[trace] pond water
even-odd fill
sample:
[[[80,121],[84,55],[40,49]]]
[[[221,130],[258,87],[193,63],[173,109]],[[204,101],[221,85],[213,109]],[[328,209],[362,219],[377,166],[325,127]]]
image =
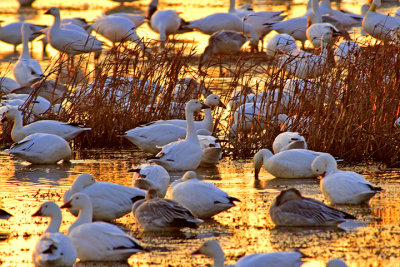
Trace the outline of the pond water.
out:
[[[302,228],[275,228],[268,215],[269,206],[278,192],[285,188],[296,187],[305,195],[322,201],[318,179],[275,179],[263,170],[261,174],[261,181],[255,184],[251,159],[235,161],[225,158],[215,168],[197,169],[198,174],[204,179],[215,184],[231,195],[242,200],[237,206],[208,220],[196,230],[184,230],[178,234],[157,235],[143,234],[136,227],[131,213],[113,222],[137,238],[150,251],[131,256],[128,261],[129,266],[203,266],[212,264],[210,258],[189,255],[206,239],[213,237],[219,239],[226,254],[226,264],[232,264],[242,256],[258,252],[282,251],[297,249],[309,257],[306,266],[323,266],[329,258],[339,257],[345,260],[351,266],[400,266],[400,209],[398,205],[400,198],[400,170],[386,169],[378,165],[355,166],[350,168],[364,174],[368,180],[385,190],[372,199],[369,207],[351,206],[340,206],[339,208],[357,216],[357,222],[365,225],[347,233],[334,229]],[[136,150],[116,151],[99,151],[75,151],[71,165],[34,166],[5,154],[0,154],[0,206],[14,215],[7,221],[0,221],[0,235],[8,238],[0,243],[0,266],[32,266],[31,254],[36,241],[47,226],[48,219],[30,217],[44,201],[53,200],[58,204],[62,204],[62,197],[79,173],[88,172],[94,175],[97,180],[119,183],[130,187],[132,175],[127,171],[135,164],[145,163],[146,155]],[[17,1],[0,0],[0,19],[6,23],[18,21],[23,15],[27,21],[50,25],[53,18],[43,14],[46,9],[52,6],[60,6],[62,17],[83,17],[90,21],[105,12],[112,10],[145,11],[150,1],[140,1],[123,8],[108,0],[88,1],[73,0],[62,3],[52,0],[36,1],[33,9],[18,9]],[[196,19],[215,12],[226,12],[228,8],[228,1],[171,1],[160,1],[160,8],[172,8],[182,13],[182,17],[187,20]],[[11,45],[0,43],[0,70],[3,75],[12,77],[11,65],[17,60],[19,53],[15,54]],[[255,10],[285,10],[289,1],[253,1]],[[178,38],[190,41],[197,45],[198,51],[202,51],[206,45],[208,37],[199,33],[188,33]],[[40,61],[44,70],[56,53],[50,47],[48,57],[42,60],[41,45],[35,41],[32,55]],[[294,1],[288,8],[289,18],[305,13],[305,1]],[[64,211],[61,232],[66,232],[75,217]],[[355,1],[348,1],[339,5],[358,14],[360,4]],[[146,25],[138,28],[138,35],[150,38],[158,38]],[[396,6],[392,4],[384,7],[381,12],[394,12]],[[99,263],[95,266],[114,266],[117,264]],[[92,263],[78,263],[77,266],[92,266]],[[354,29],[356,35],[360,29]],[[178,173],[173,179],[180,177]],[[18,47],[18,53],[23,48]]]

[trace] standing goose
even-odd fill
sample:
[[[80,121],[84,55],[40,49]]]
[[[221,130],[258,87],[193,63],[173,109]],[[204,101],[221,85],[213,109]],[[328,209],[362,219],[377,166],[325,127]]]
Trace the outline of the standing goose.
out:
[[[313,160],[311,167],[316,175],[323,175],[320,184],[321,191],[331,204],[360,204],[364,203],[367,204],[371,198],[382,190],[380,187],[376,187],[365,179],[364,176],[354,172],[338,170],[336,160],[330,154],[324,153]]]
[[[7,153],[13,154],[33,164],[55,164],[61,160],[68,161],[72,158],[72,152],[70,147],[66,140],[56,135],[52,134],[36,133],[29,135],[17,143],[13,144],[10,148],[3,151]]]
[[[11,136],[14,142],[18,142],[20,141],[29,135],[36,133],[40,133],[53,134],[61,137],[68,141],[76,137],[81,133],[85,131],[91,130],[91,128],[86,128],[82,125],[75,123],[71,123],[61,122],[53,120],[40,120],[24,126],[23,125],[22,115],[20,111],[15,107],[10,106],[7,110],[3,115],[2,121],[9,119],[14,120],[14,124],[11,132]]]
[[[73,56],[84,53],[95,52],[100,52],[102,49],[102,43],[94,37],[83,32],[66,29],[60,27],[61,22],[59,9],[56,7],[52,7],[44,13],[54,16],[54,22],[50,29],[48,33],[48,39],[51,45],[58,51],[67,53],[69,56]]]
[[[273,155],[271,151],[267,149],[262,149],[256,153],[253,160],[255,171],[255,179],[258,180],[260,170],[262,166],[271,174],[276,177],[281,178],[307,178],[314,177],[319,176],[313,172],[311,168],[311,164],[315,158],[321,154],[321,153],[310,150],[304,149],[293,149],[282,151],[274,155]]]
[[[79,210],[79,215],[76,221],[69,227],[68,234],[74,244],[77,251],[78,258],[82,261],[126,261],[132,254],[143,251],[145,250],[143,248],[136,239],[129,235],[113,224],[102,222],[92,222],[92,206],[89,197],[83,193],[77,193],[72,196],[70,200],[62,205],[61,208],[71,208]]]
[[[156,190],[152,189],[148,189],[145,200],[140,200],[133,204],[132,211],[137,222],[143,227],[145,231],[172,231],[187,227],[192,228],[197,228],[197,224],[201,223],[204,221],[197,218],[186,208],[174,200],[158,198]]]
[[[197,100],[190,100],[186,105],[185,113],[186,117],[187,127],[187,131],[186,138],[183,140],[176,141],[166,145],[162,149],[154,158],[150,160],[164,167],[168,171],[183,171],[196,169],[199,165],[201,161],[202,156],[202,152],[197,135],[195,128],[194,119],[194,112],[198,112],[204,108],[210,108],[206,105]]]
[[[33,254],[33,261],[36,266],[71,266],[76,262],[77,252],[69,236],[59,233],[59,229],[62,219],[61,211],[58,205],[52,201],[49,201],[42,204],[39,209],[31,216],[34,217],[38,216],[43,217],[50,217],[51,219],[49,226],[37,242]]]
[[[135,187],[146,190],[153,188],[157,193],[157,197],[164,198],[170,182],[170,175],[162,166],[156,165],[143,164],[136,168],[129,170],[130,172],[134,172],[132,180]]]
[[[274,224],[278,226],[335,226],[347,220],[355,219],[355,217],[349,214],[334,208],[328,206],[320,201],[309,198],[303,197],[299,191],[295,188],[291,188],[286,190],[281,191],[279,195],[274,200],[269,210],[269,213]]]
[[[297,132],[291,132],[287,131],[280,134],[275,138],[272,147],[273,145],[273,150],[274,154],[276,154],[282,151],[297,148],[303,149],[307,149],[307,144],[304,137],[302,136]]]
[[[118,184],[106,182],[97,182],[92,175],[85,173],[79,175],[75,180],[70,189],[65,192],[64,197],[65,202],[69,200],[75,193],[83,193],[90,199],[92,208],[93,220],[99,220],[110,221],[121,217],[130,212],[133,204],[136,200],[144,198],[146,192],[140,189],[125,186]],[[74,216],[78,216],[79,210],[78,208],[70,208],[69,210]]]
[[[201,181],[197,178],[197,174],[193,171],[187,171],[181,179],[175,182],[171,185],[172,193],[172,199],[176,201],[188,209],[197,217],[204,219],[210,218],[215,215],[237,205],[235,205],[234,201],[240,201],[239,199],[230,196],[213,184]]]
[[[28,42],[30,37],[33,33],[33,27],[31,24],[25,23],[22,26],[22,38],[23,46],[22,53],[15,65],[13,71],[15,77],[17,82],[19,83],[21,87],[25,86],[29,86],[36,82],[40,80],[44,77],[43,72],[40,65],[38,61],[30,57]]]

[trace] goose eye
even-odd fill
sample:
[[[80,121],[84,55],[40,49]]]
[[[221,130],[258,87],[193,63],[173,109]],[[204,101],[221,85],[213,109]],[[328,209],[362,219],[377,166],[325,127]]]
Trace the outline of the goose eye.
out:
[[[43,206],[46,208],[49,206],[47,205]]]

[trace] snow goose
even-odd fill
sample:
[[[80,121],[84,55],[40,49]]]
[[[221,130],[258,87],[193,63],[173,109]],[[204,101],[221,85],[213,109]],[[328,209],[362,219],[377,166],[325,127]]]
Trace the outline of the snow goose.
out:
[[[20,107],[24,107],[26,104],[26,102],[30,101],[28,110],[31,110],[32,114],[36,116],[40,116],[40,115],[48,110],[51,106],[50,102],[46,99],[40,96],[32,96],[29,94],[18,94],[10,93],[6,95],[3,95],[2,98],[1,105],[15,106]]]
[[[281,54],[288,54],[293,51],[298,50],[297,43],[296,45],[296,40],[290,35],[283,33],[285,34],[277,34],[275,35],[268,41],[267,46],[266,52],[268,56],[273,57],[278,56]]]
[[[392,35],[391,33],[392,29],[396,28],[400,26],[400,18],[394,17],[376,12],[377,8],[381,5],[381,0],[373,0],[372,4],[371,4],[369,9],[366,13],[362,22],[362,27],[365,32],[377,39],[381,40],[388,41],[392,40]]]
[[[331,204],[361,204],[363,203],[368,204],[369,200],[376,194],[382,190],[381,188],[373,185],[365,179],[363,175],[350,171],[337,170],[337,162],[332,155],[324,153],[313,160],[311,167],[316,175],[321,175],[320,188],[325,197],[329,200]]]
[[[97,18],[91,25],[94,30],[95,31],[109,40],[114,44],[118,42],[132,41],[138,44],[143,51],[144,47],[144,44],[138,36],[136,32],[136,25],[132,21],[125,17],[112,15],[110,16],[103,15],[103,16]]]
[[[356,42],[352,41],[344,40],[338,45],[334,51],[334,59],[337,66],[340,66],[345,67],[350,65],[354,65],[356,57],[359,55],[360,51],[360,47]]]
[[[42,69],[38,61],[32,58],[31,59],[28,43],[29,39],[33,32],[33,27],[27,23],[22,24],[22,36],[23,46],[22,53],[15,65],[13,69],[13,72],[17,82],[22,86],[29,86],[36,82],[40,80],[44,77]]]
[[[79,210],[79,216],[75,222],[69,228],[68,233],[77,251],[78,258],[82,261],[125,261],[133,254],[144,250],[136,239],[129,235],[113,224],[102,222],[92,222],[92,206],[89,197],[83,193],[77,193],[72,196],[70,200],[62,205],[61,208],[71,208]]]
[[[69,236],[59,233],[59,229],[62,219],[61,211],[58,205],[52,201],[48,201],[43,203],[37,211],[32,216],[48,217],[52,218],[49,225],[45,232],[36,243],[33,253],[33,259],[35,266],[71,266],[76,262],[77,252]]]
[[[158,198],[156,190],[152,189],[149,189],[144,200],[140,200],[133,204],[132,211],[137,222],[142,226],[145,231],[174,231],[186,227],[193,228],[197,228],[197,224],[201,223],[204,221],[197,218],[186,208],[174,200],[168,199]]]
[[[70,189],[65,192],[64,197],[65,202],[71,198],[73,194],[80,192],[88,196],[91,202],[92,208],[93,220],[99,220],[110,221],[121,217],[130,212],[133,204],[136,200],[145,198],[146,191],[137,188],[129,187],[118,184],[106,182],[97,182],[92,175],[85,173],[79,175],[75,180]],[[70,208],[69,210],[74,216],[78,216],[79,208]]]
[[[246,43],[249,39],[244,35],[238,32],[229,30],[223,30],[214,33],[210,37],[208,41],[208,45],[200,57],[199,70],[203,64],[208,60],[209,60],[212,55],[221,54],[229,55],[238,53],[245,42]]]
[[[186,117],[187,127],[187,131],[186,138],[183,140],[176,141],[163,146],[161,151],[153,158],[151,158],[151,161],[164,167],[168,171],[183,171],[196,169],[199,165],[201,161],[202,156],[202,152],[197,135],[195,128],[194,119],[194,112],[198,112],[204,108],[210,108],[204,104],[197,100],[190,100],[186,105],[185,113]]]
[[[1,77],[0,80],[0,92],[4,93],[8,93],[15,89],[20,88],[20,85],[14,80],[10,78],[6,77]]]
[[[167,40],[169,35],[172,35],[186,31],[191,31],[188,29],[184,31],[183,26],[187,23],[183,19],[179,17],[179,15],[176,11],[172,10],[158,10],[158,0],[152,0],[149,6],[148,11],[147,18],[150,22],[149,25],[152,30],[159,33],[160,37],[161,47],[163,48]]]
[[[239,199],[230,196],[213,184],[201,181],[197,178],[197,174],[193,171],[187,171],[180,180],[176,181],[171,185],[172,195],[172,199],[176,201],[191,211],[193,215],[199,218],[204,219],[210,218],[215,215],[237,205],[235,205],[234,201],[240,201]]]
[[[220,141],[219,139],[213,136],[209,135],[198,135],[198,137],[202,151],[202,160],[201,158],[200,166],[204,167],[209,166],[213,166],[217,165],[222,156],[222,150],[221,146]]]
[[[1,41],[14,45],[14,51],[16,54],[16,46],[22,43],[22,33],[21,35],[22,29],[22,25],[26,22],[14,22],[16,23],[11,23],[4,26],[0,26],[0,41]],[[27,23],[30,24],[33,29],[34,34],[30,35],[29,41],[32,41],[40,35],[39,31],[47,27],[43,26]]]
[[[152,188],[157,191],[157,196],[161,198],[165,197],[170,181],[170,176],[168,172],[161,166],[157,165],[144,164],[128,171],[134,172],[132,181],[134,186],[146,190]]]
[[[6,211],[2,209],[0,209],[0,219],[3,219],[8,220],[12,215]]]
[[[117,16],[124,17],[128,19],[132,22],[133,22],[136,28],[140,27],[146,20],[146,16],[142,15],[129,13],[125,13],[121,12],[122,13],[115,13],[109,16]]]
[[[10,148],[3,151],[7,153],[13,154],[31,163],[36,164],[56,164],[59,160],[69,161],[72,155],[71,149],[68,143],[62,138],[56,135],[50,134],[40,133],[36,133],[27,136],[17,143],[13,144]]]
[[[251,266],[254,267],[271,266],[288,267],[299,266],[304,262],[300,259],[304,256],[301,252],[295,251],[290,251],[286,252],[282,252],[260,253],[253,254],[240,258],[234,266],[237,267],[247,267]],[[224,267],[225,255],[218,241],[218,240],[213,239],[205,241],[201,247],[197,250],[191,253],[195,255],[203,254],[212,258],[214,262],[213,266],[218,267]]]
[[[297,132],[290,132],[289,131],[281,133],[277,136],[276,136],[272,145],[274,154],[276,154],[282,151],[291,149],[296,148],[307,149],[307,144],[304,137],[302,136]]]
[[[304,149],[293,149],[282,151],[274,155],[273,155],[271,151],[267,149],[262,149],[256,153],[253,160],[255,171],[255,179],[257,180],[262,166],[264,166],[264,169],[274,176],[280,178],[304,178],[317,177],[318,175],[313,172],[311,168],[311,164],[314,159],[321,154],[321,153],[310,150]]]
[[[51,45],[57,50],[61,52],[64,52],[71,56],[84,53],[93,52],[98,52],[102,50],[102,43],[94,37],[85,33],[78,31],[63,29],[60,26],[61,22],[59,9],[56,7],[52,7],[44,13],[54,16],[54,22],[50,29],[48,33],[48,39]]]
[[[27,125],[23,126],[22,115],[18,109],[14,107],[9,107],[7,111],[3,115],[2,121],[9,119],[14,120],[14,124],[12,130],[11,135],[14,142],[18,142],[29,135],[36,133],[42,133],[53,134],[62,137],[68,141],[74,138],[84,131],[92,130],[90,128],[86,128],[82,125],[74,123],[69,123],[61,122],[53,120],[40,120]]]
[[[355,217],[349,214],[334,208],[328,206],[320,201],[309,198],[303,197],[299,191],[295,188],[291,188],[286,190],[281,191],[279,195],[274,200],[269,210],[270,217],[276,226],[335,226],[340,223],[347,221],[345,220],[355,219]]]
[[[242,19],[237,16],[233,14],[227,13],[216,13],[203,18],[189,22],[187,27],[195,29],[205,34],[211,35],[219,31],[226,30],[234,31],[242,33],[250,37],[249,41],[250,40],[253,45],[257,45],[258,41],[258,37],[252,25],[242,21]]]

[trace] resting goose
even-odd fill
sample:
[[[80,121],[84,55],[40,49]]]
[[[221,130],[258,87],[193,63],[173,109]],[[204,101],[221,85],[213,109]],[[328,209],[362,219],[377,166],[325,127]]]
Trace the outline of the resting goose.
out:
[[[20,86],[20,85],[14,80],[8,77],[2,76],[4,77],[0,77],[0,92],[5,93],[9,93],[13,90],[21,87]]]
[[[54,22],[50,29],[48,33],[48,39],[51,45],[58,51],[67,53],[68,55],[72,56],[84,53],[95,52],[100,52],[102,49],[102,43],[94,37],[85,33],[78,31],[63,29],[60,26],[61,22],[59,9],[56,7],[52,7],[44,13],[54,16]]]
[[[281,191],[279,195],[274,200],[269,210],[270,217],[276,226],[336,226],[336,225],[351,219],[355,219],[355,217],[349,214],[334,208],[328,206],[320,201],[309,198],[303,197],[299,191],[295,188],[291,188],[286,190]]]
[[[313,172],[311,168],[311,164],[314,159],[321,154],[321,153],[310,150],[304,149],[293,149],[282,151],[274,155],[273,155],[271,151],[267,149],[262,149],[256,153],[253,160],[255,171],[255,179],[258,180],[259,173],[262,166],[271,174],[276,177],[281,178],[306,178],[315,177],[319,176]]]
[[[313,160],[311,167],[316,175],[321,175],[320,187],[323,194],[329,201],[332,204],[361,204],[363,203],[368,204],[369,200],[376,194],[380,192],[383,189],[375,186],[366,180],[363,175],[350,171],[337,170],[337,162],[332,155],[324,153]]]
[[[34,33],[33,25],[26,23],[22,24],[22,36],[23,46],[22,53],[15,65],[13,69],[13,72],[17,82],[22,86],[29,86],[36,82],[40,80],[44,77],[42,69],[38,61],[32,58],[31,58],[28,44],[30,36]]]
[[[199,165],[201,161],[202,156],[202,152],[197,135],[195,128],[194,119],[194,112],[198,112],[204,108],[210,108],[204,104],[197,100],[190,100],[186,105],[185,112],[187,125],[187,129],[186,139],[177,141],[168,144],[162,147],[162,149],[155,157],[150,159],[153,162],[164,167],[168,171],[183,171],[196,169]]]
[[[14,120],[14,124],[11,132],[11,136],[14,142],[18,142],[20,141],[29,135],[36,133],[40,133],[53,134],[61,137],[68,141],[76,137],[81,133],[85,131],[91,130],[91,128],[86,128],[82,125],[74,123],[69,123],[61,122],[53,120],[40,120],[27,125],[23,126],[22,113],[15,107],[9,107],[7,111],[3,115],[2,121],[9,119]]]
[[[66,140],[56,135],[52,134],[39,133],[35,133],[27,136],[17,143],[13,144],[10,148],[3,151],[7,153],[13,154],[31,163],[36,164],[56,164],[59,160],[69,161],[72,156],[72,152],[70,147]]]
[[[222,157],[222,150],[221,146],[220,141],[219,139],[213,136],[209,135],[198,135],[198,137],[202,151],[202,158],[200,164],[201,167],[213,166],[217,165],[219,161]]]
[[[285,34],[278,34],[274,35],[271,39],[270,38],[267,44],[267,48],[266,52],[268,56],[272,57],[279,56],[282,54],[289,54],[293,51],[298,50],[298,45],[297,47],[296,41],[292,36],[284,33]]]
[[[59,233],[59,229],[62,219],[61,211],[58,205],[52,201],[47,201],[42,204],[39,209],[31,216],[34,217],[38,216],[43,217],[50,217],[51,219],[48,227],[37,242],[33,251],[33,261],[36,266],[71,266],[75,263],[77,256],[77,252],[69,236]]]
[[[2,209],[0,209],[0,219],[3,219],[8,220],[12,215],[6,211]]]
[[[79,175],[75,180],[70,189],[64,193],[64,202],[68,201],[76,192],[84,193],[90,199],[92,208],[93,220],[97,220],[110,221],[121,217],[130,212],[133,204],[136,200],[145,198],[146,191],[137,188],[129,187],[118,184],[106,182],[97,182],[92,175],[85,173]],[[79,208],[70,208],[69,210],[74,216],[78,216]]]
[[[152,189],[149,189],[144,200],[140,200],[133,204],[132,209],[133,214],[136,220],[142,227],[146,231],[174,231],[186,227],[193,228],[197,228],[197,224],[201,223],[204,221],[197,218],[186,208],[174,200],[168,199],[158,198],[156,190]]]
[[[4,26],[0,26],[0,41],[14,45],[14,53],[17,53],[16,46],[22,43],[22,25],[27,22],[14,22],[16,23],[11,23]],[[30,24],[33,29],[34,34],[30,35],[29,41],[32,41],[40,35],[42,33],[38,33],[43,29],[47,27],[28,23],[26,24]]]
[[[291,132],[288,131],[286,132],[281,133],[277,136],[276,136],[272,145],[274,154],[276,154],[282,151],[296,148],[299,149],[307,149],[307,144],[305,138],[302,136],[297,132]]]
[[[77,220],[69,227],[68,234],[76,248],[78,257],[82,261],[125,261],[133,254],[144,250],[136,239],[129,235],[113,224],[102,222],[92,222],[92,206],[89,197],[83,193],[77,193],[72,196],[70,200],[62,205],[61,208],[71,208],[80,210]]]
[[[161,166],[157,165],[144,164],[128,171],[134,172],[132,181],[134,186],[141,189],[147,190],[153,188],[157,193],[157,197],[164,198],[166,194],[170,181],[170,176],[168,172]]]
[[[286,252],[282,252],[260,253],[253,254],[240,258],[234,266],[237,267],[261,267],[265,266],[282,267],[290,267],[299,266],[304,262],[300,259],[304,256],[301,252],[295,251],[288,251]],[[225,255],[218,241],[218,240],[213,239],[205,241],[201,247],[197,250],[191,253],[195,255],[203,254],[212,258],[214,262],[213,267],[224,267]]]
[[[239,199],[230,196],[213,184],[199,180],[197,174],[193,171],[187,171],[183,177],[171,185],[172,199],[176,201],[191,211],[193,215],[199,218],[204,219],[210,218],[215,215],[237,205],[235,205],[234,201],[240,201]]]

